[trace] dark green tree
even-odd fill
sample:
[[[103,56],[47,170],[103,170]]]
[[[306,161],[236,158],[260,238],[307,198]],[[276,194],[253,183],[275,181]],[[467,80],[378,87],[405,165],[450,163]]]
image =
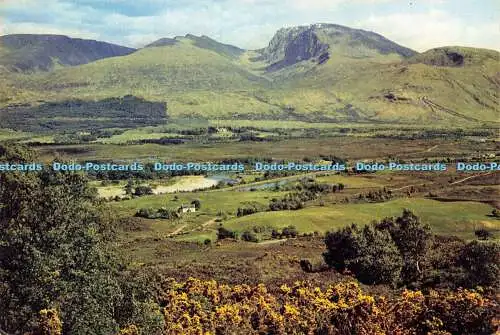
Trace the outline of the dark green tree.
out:
[[[198,199],[196,199],[192,201],[191,204],[195,206],[196,210],[199,210],[201,207],[201,201]]]
[[[132,195],[133,193],[133,182],[130,178],[127,182],[126,186],[125,187],[125,193],[128,195]]]
[[[154,193],[152,188],[150,186],[144,185],[139,185],[141,186],[137,186],[134,191],[134,195],[138,196],[151,195]]]
[[[217,231],[217,238],[218,240],[222,240],[228,238],[236,238],[236,233],[233,231],[226,229],[228,228],[223,227],[219,227]]]
[[[493,238],[493,234],[489,231],[483,228],[475,230],[475,236],[480,240],[487,240]]]
[[[241,234],[241,238],[243,241],[252,242],[258,242],[259,240],[254,232],[248,231],[249,230],[245,231]]]
[[[500,244],[497,242],[486,242],[472,241],[463,248],[459,258],[459,265],[464,268],[466,275],[464,286],[468,287],[483,286],[491,286],[498,287],[500,283],[499,281],[500,275]]]
[[[420,219],[410,210],[405,209],[400,217],[397,217],[395,220],[391,218],[386,218],[376,225],[377,229],[382,230],[387,230],[399,249],[404,261],[402,276],[403,282],[408,284],[419,280],[422,278],[426,261],[427,254],[432,244],[433,236],[430,228],[428,225],[421,223]]]
[[[282,230],[282,236],[284,236],[288,238],[294,238],[298,236],[298,232],[295,226],[291,225],[286,227]]]
[[[103,209],[95,190],[89,187],[86,178],[80,173],[45,171],[38,172],[12,172],[0,174],[0,270],[0,329],[16,334],[30,332],[35,327],[40,310],[52,308],[59,311],[63,326],[63,334],[114,334],[120,325],[114,314],[124,295],[119,277],[120,265],[111,249],[114,227],[113,222]],[[0,146],[0,161],[27,163],[35,160],[33,154],[18,147]]]

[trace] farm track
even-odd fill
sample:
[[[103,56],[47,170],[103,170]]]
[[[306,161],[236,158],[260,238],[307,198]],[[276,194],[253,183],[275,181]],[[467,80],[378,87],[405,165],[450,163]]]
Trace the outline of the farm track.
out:
[[[256,243],[259,245],[265,245],[276,244],[278,243],[287,241],[287,239],[279,239],[275,240],[268,240]]]
[[[465,115],[450,109],[440,105],[430,100],[425,97],[422,97],[421,100],[434,112],[439,111],[464,119],[468,121],[475,122],[488,122],[483,120],[482,120],[472,117]]]
[[[169,237],[175,236],[181,233],[183,229],[188,225],[184,224],[180,226],[177,229],[172,232],[168,234],[168,238]]]
[[[196,229],[200,228],[204,228],[215,223],[216,222],[216,218],[213,218],[196,227],[187,231],[184,231],[185,227],[186,229],[187,224],[184,224],[180,226],[175,230],[167,235],[169,237],[173,237],[181,234],[185,234],[190,233],[196,231]]]
[[[430,152],[437,148],[439,145],[434,145],[434,146],[429,148],[424,151],[426,152]]]
[[[461,183],[470,179],[476,178],[477,177],[490,175],[494,173],[495,172],[489,172],[489,173],[473,175],[452,183],[449,185],[453,185]]]

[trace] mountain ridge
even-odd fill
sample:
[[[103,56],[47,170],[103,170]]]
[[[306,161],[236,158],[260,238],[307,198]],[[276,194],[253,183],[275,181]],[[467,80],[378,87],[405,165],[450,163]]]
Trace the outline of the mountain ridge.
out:
[[[436,48],[424,53],[419,53],[395,43],[376,33],[330,24],[313,25],[279,29],[266,48],[255,50],[244,50],[234,46],[221,43],[206,36],[187,35],[160,39],[123,57],[110,57],[80,65],[55,68],[48,72],[10,74],[0,66],[0,73],[6,78],[0,86],[0,104],[33,103],[40,101],[58,101],[71,98],[100,99],[130,94],[147,98],[152,101],[169,101],[171,117],[231,118],[316,121],[327,122],[394,122],[398,123],[419,122],[423,124],[446,123],[460,124],[497,122],[500,111],[498,104],[498,93],[500,86],[498,51],[473,48],[455,47]]]
[[[421,63],[434,66],[455,67],[475,65],[480,65],[490,60],[500,62],[500,53],[495,50],[489,49],[458,46],[443,46],[441,47],[433,48],[419,54],[413,56],[408,59],[408,63]]]
[[[213,51],[225,56],[233,59],[237,58],[243,54],[245,50],[230,44],[225,44],[217,41],[205,35],[198,36],[191,34],[187,34],[184,36],[176,36],[173,38],[162,38],[147,45],[143,48],[156,47],[176,45],[183,40],[188,40],[193,43],[196,47]]]
[[[12,71],[18,72],[41,71],[49,71],[58,65],[67,66],[75,66],[88,63],[105,58],[128,55],[136,51],[136,49],[122,46],[106,42],[88,39],[73,38],[65,35],[39,34],[14,34],[0,36],[0,65]]]

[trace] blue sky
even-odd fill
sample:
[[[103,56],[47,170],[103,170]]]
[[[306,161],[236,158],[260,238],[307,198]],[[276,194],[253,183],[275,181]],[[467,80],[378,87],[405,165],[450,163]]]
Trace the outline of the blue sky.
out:
[[[396,42],[419,51],[446,45],[459,45],[481,47],[500,50],[500,6],[491,0],[277,0],[0,0],[0,34],[25,33],[39,33],[62,34],[74,37],[97,39],[134,47],[140,47],[162,37],[171,37],[188,34],[207,35],[220,41],[249,49],[265,47],[276,30],[282,27],[315,23],[335,23],[377,32]]]

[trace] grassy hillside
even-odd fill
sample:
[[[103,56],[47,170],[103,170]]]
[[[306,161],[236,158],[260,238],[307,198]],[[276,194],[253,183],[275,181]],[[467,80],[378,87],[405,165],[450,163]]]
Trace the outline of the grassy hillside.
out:
[[[484,65],[491,62],[498,63],[500,60],[498,52],[493,50],[455,46],[451,46],[449,47],[443,47],[432,49],[420,54],[415,55],[407,60],[410,63],[420,63],[437,66],[463,66]]]
[[[112,58],[95,62],[77,67],[58,69],[47,74],[19,75],[13,80],[16,84],[12,91],[24,92],[21,96],[8,91],[9,102],[25,101],[27,97],[32,102],[42,98],[46,100],[59,100],[65,98],[97,99],[128,94],[139,96],[158,101],[168,101],[173,116],[179,115],[188,116],[193,114],[217,118],[221,113],[230,118],[237,112],[243,114],[268,113],[270,106],[249,97],[248,91],[267,87],[268,81],[251,73],[234,63],[227,56],[205,48],[197,47],[191,39],[179,39],[179,43],[167,46],[146,48],[126,57]],[[36,99],[25,94],[31,91],[35,92]]]
[[[450,124],[490,123],[497,124],[500,111],[498,100],[499,81],[498,74],[500,70],[499,63],[488,57],[478,48],[475,53],[486,61],[459,67],[441,67],[418,63],[412,63],[396,61],[386,64],[374,61],[346,59],[326,63],[322,66],[313,68],[304,75],[285,84],[287,89],[278,90],[277,99],[288,102],[300,113],[326,109],[325,105],[349,116],[349,112],[341,108],[349,105],[356,113],[350,112],[351,116],[373,120],[397,122],[417,121],[423,124],[437,123]]]
[[[274,79],[276,90],[267,93],[265,100],[274,105],[286,106],[290,112],[306,118],[324,116],[333,121],[355,121],[418,122],[422,124],[466,124],[475,123],[498,124],[500,112],[499,104],[500,74],[499,52],[493,50],[459,47],[437,48],[421,54],[400,46],[374,33],[333,25],[313,25],[280,30],[267,47],[261,51],[261,57],[253,57],[254,64],[260,64],[253,68]],[[242,58],[242,64],[251,68],[248,56]],[[263,59],[273,63],[266,68],[262,66]]]
[[[48,73],[24,74],[7,73],[0,87],[0,104],[25,103],[38,104],[39,100],[58,101],[73,98],[93,100],[130,94],[154,101],[168,101],[170,116],[187,118],[269,120],[294,120],[310,122],[333,122],[394,123],[464,127],[498,126],[499,107],[500,69],[497,51],[456,47],[439,48],[420,54],[396,44],[374,33],[333,25],[313,25],[280,30],[266,48],[254,51],[244,51],[236,47],[220,43],[205,36],[200,37],[189,35],[172,39],[162,39],[128,56],[109,58],[70,68],[60,68]]]
[[[326,232],[355,223],[360,224],[369,224],[372,220],[392,216],[397,216],[406,208],[413,210],[424,222],[430,224],[434,233],[456,235],[463,237],[470,238],[474,236],[474,230],[483,227],[490,229],[500,229],[500,223],[493,218],[487,216],[491,211],[491,206],[474,202],[446,203],[424,199],[399,199],[387,202],[374,204],[359,204],[335,205],[328,207],[314,207],[296,211],[263,212],[239,218],[235,218],[224,224],[225,227],[239,231],[243,231],[254,226],[263,227],[272,227],[280,229],[293,224],[301,232]]]
[[[166,92],[199,91],[219,91],[224,90],[233,91],[258,84],[262,84],[262,80],[233,64],[225,58],[214,52],[194,46],[189,41],[185,41],[171,46],[145,48],[127,57],[103,60],[75,68],[58,70],[46,76],[39,77],[37,84],[41,85],[43,89],[71,92],[77,87],[85,92],[96,92],[104,90],[108,92],[115,91],[138,90],[150,95],[160,95]]]

